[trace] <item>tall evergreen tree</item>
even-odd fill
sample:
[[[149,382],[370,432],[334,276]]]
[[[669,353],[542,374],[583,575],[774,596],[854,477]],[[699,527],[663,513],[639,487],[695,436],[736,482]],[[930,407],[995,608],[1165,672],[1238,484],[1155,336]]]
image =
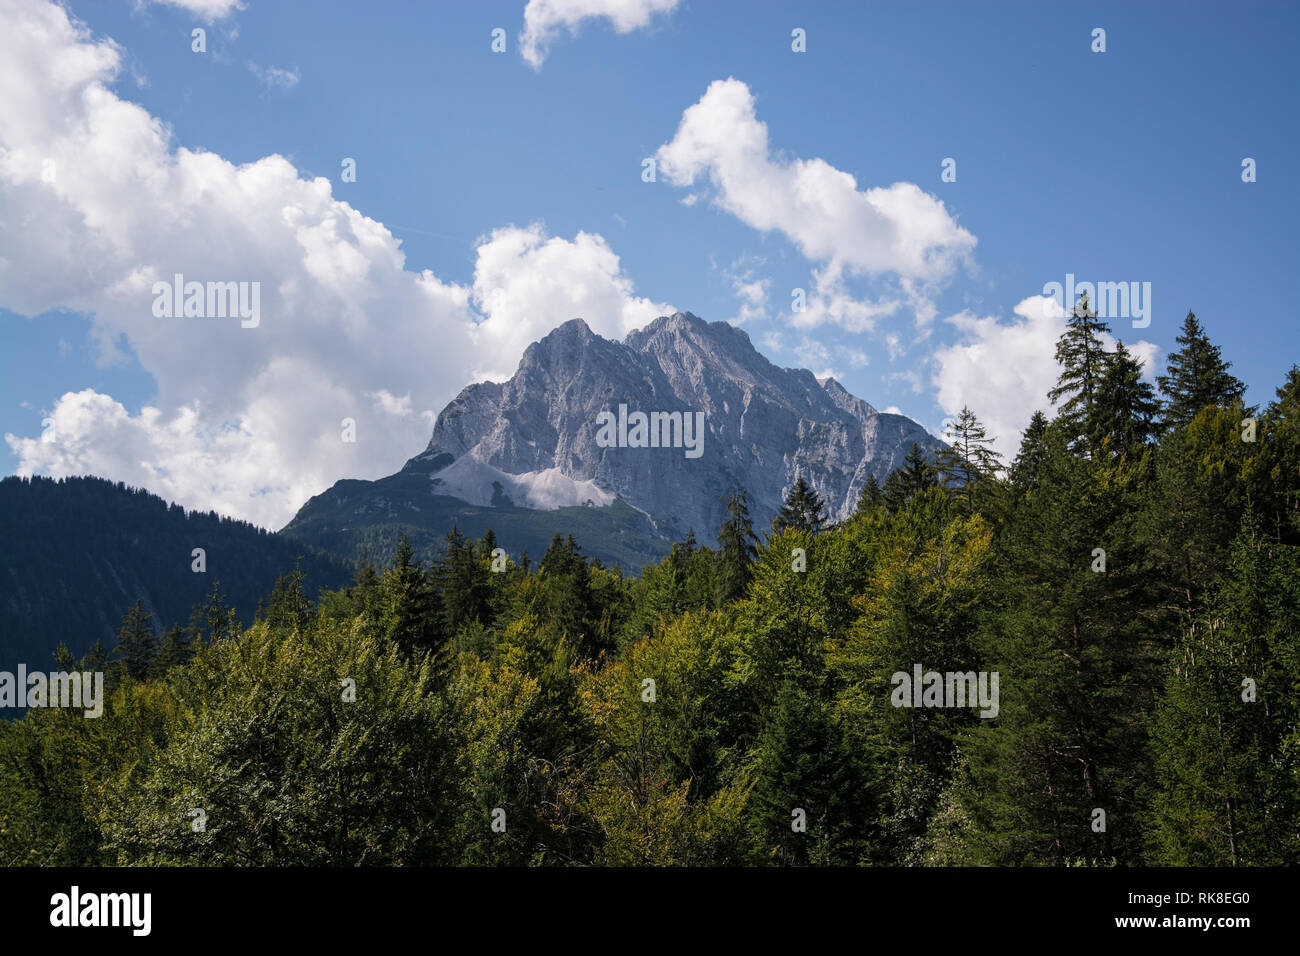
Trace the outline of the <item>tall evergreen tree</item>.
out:
[[[476,553],[473,545],[454,526],[445,538],[446,547],[435,569],[442,600],[443,627],[448,636],[454,636],[462,627],[476,622],[485,624],[490,614],[491,584],[489,580],[490,570],[490,549],[485,553]],[[494,535],[490,545],[496,547]]]
[[[1160,409],[1153,387],[1142,379],[1142,367],[1119,340],[1106,370],[1097,394],[1092,422],[1092,439],[1094,448],[1101,448],[1103,441],[1117,456],[1128,457],[1149,442],[1156,430],[1156,417]]]
[[[1300,550],[1268,540],[1249,512],[1232,546],[1225,577],[1207,612],[1186,628],[1173,652],[1165,690],[1151,728],[1156,755],[1152,837],[1156,862],[1163,865],[1239,866],[1244,865],[1293,865],[1300,856],[1300,800],[1293,747],[1300,738],[1296,717],[1300,706],[1290,689],[1300,685],[1300,658],[1295,651],[1295,635],[1300,624]]]
[[[938,486],[938,471],[917,444],[913,442],[909,451],[905,457],[903,466],[900,470],[908,500]]]
[[[1108,359],[1101,336],[1109,331],[1108,325],[1096,317],[1085,292],[1074,307],[1066,329],[1057,343],[1055,357],[1061,369],[1057,385],[1049,391],[1048,397],[1059,410],[1059,418],[1073,439],[1084,439],[1091,434],[1095,402],[1108,365]]]
[[[1194,314],[1189,310],[1176,341],[1180,347],[1169,355],[1166,374],[1156,379],[1166,399],[1161,424],[1165,429],[1184,426],[1206,406],[1230,404],[1244,395],[1245,385],[1229,372],[1230,364],[1222,359],[1219,347],[1212,343]]]
[[[193,633],[187,628],[182,628],[178,625],[173,625],[164,635],[159,651],[151,663],[150,676],[161,677],[174,667],[184,665],[193,657],[194,650]]]
[[[1019,451],[1010,468],[1009,479],[1012,487],[1018,492],[1023,493],[1037,486],[1040,472],[1046,449],[1045,440],[1049,424],[1047,417],[1042,411],[1036,410],[1023,434]]]
[[[78,669],[83,671],[94,672],[102,671],[108,666],[110,659],[109,655],[105,648],[102,640],[97,640],[90,649],[80,660]]]
[[[555,625],[585,657],[594,658],[600,651],[610,649],[596,634],[596,606],[591,585],[591,573],[587,559],[571,534],[563,538],[557,533],[539,563],[529,605],[533,613]]]
[[[887,477],[881,493],[881,499],[884,506],[889,513],[896,513],[904,507],[909,499],[910,493],[903,469],[897,468],[890,472]]]
[[[739,489],[726,498],[726,515],[718,535],[719,546],[718,559],[718,604],[724,605],[742,596],[750,578],[751,566],[757,554],[757,539],[754,533],[748,507],[748,496],[745,490]]]
[[[430,577],[416,561],[407,536],[402,534],[396,553],[394,565],[384,573],[381,583],[382,603],[381,628],[386,637],[396,645],[408,660],[425,652],[439,650],[443,642],[437,599]],[[458,545],[463,544],[454,525],[447,537],[450,547],[454,536]]]
[[[876,510],[884,507],[884,500],[883,491],[874,474],[870,474],[860,494],[855,511],[855,515],[869,514]]]
[[[807,483],[801,475],[791,488],[772,525],[774,533],[779,533],[788,528],[816,533],[821,530],[825,520],[824,505],[818,495]]]
[[[985,667],[1000,674],[1003,697],[998,719],[979,722],[965,747],[975,785],[967,804],[988,862],[1058,864],[1081,860],[1138,862],[1145,844],[1139,825],[1142,792],[1149,778],[1146,719],[1153,706],[1163,657],[1150,615],[1149,571],[1132,529],[1134,468],[1127,463],[1085,459],[1070,449],[1068,432],[1049,427],[1037,488],[1021,501],[998,544],[996,600],[981,629]],[[1094,829],[1091,824],[1096,809],[1106,813],[1106,829]]]
[[[312,605],[303,590],[304,573],[297,563],[293,571],[278,578],[268,602],[259,602],[259,618],[263,620],[273,629],[293,629],[301,632],[305,629],[312,616]]]
[[[152,615],[145,611],[141,601],[137,600],[127,611],[117,633],[117,645],[114,655],[124,663],[128,674],[135,680],[144,680],[149,674],[151,664],[158,652],[158,641],[152,626]]]
[[[937,455],[936,466],[946,485],[956,485],[967,509],[967,514],[973,514],[976,509],[975,500],[978,489],[988,480],[996,478],[1001,468],[1001,457],[992,447],[993,439],[988,437],[986,429],[968,406],[964,406],[946,436],[950,444]]]
[[[214,644],[235,635],[239,629],[239,620],[236,610],[227,604],[219,581],[214,581],[213,588],[201,608],[197,608],[191,618],[191,626],[198,636],[195,640],[201,640],[202,627],[206,624],[208,644]]]

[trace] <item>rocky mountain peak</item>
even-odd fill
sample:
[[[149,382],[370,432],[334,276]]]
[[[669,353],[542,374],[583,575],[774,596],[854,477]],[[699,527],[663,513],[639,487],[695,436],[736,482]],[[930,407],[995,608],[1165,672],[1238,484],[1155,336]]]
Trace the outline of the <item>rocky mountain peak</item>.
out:
[[[507,382],[469,385],[440,413],[427,449],[403,468],[429,474],[430,490],[480,505],[544,508],[623,501],[644,513],[660,533],[677,537],[692,528],[707,541],[721,522],[723,497],[738,486],[749,490],[756,527],[765,529],[797,476],[802,475],[825,500],[833,521],[851,515],[868,474],[883,480],[901,461],[913,441],[930,450],[941,444],[910,418],[882,414],[831,378],[819,382],[809,370],[778,368],[756,351],[744,330],[683,312],[657,318],[619,343],[596,334],[581,318],[571,319],[528,347],[514,376]],[[698,414],[703,430],[699,452],[687,457],[672,428],[693,425]],[[655,415],[651,442],[638,445],[637,414]],[[600,436],[601,415],[623,416],[621,427]]]

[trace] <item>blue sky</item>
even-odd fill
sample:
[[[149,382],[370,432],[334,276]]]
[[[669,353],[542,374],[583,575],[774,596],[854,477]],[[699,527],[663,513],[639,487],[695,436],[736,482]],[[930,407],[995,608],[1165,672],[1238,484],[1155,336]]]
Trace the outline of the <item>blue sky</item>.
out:
[[[1037,298],[1052,280],[1150,282],[1151,324],[1112,319],[1112,331],[1160,369],[1189,307],[1197,313],[1257,403],[1267,401],[1300,351],[1294,348],[1300,196],[1287,164],[1297,154],[1298,4],[1050,3],[747,4],[660,1],[646,24],[620,33],[610,18],[562,21],[566,0],[529,4],[561,19],[537,67],[520,55],[526,4],[303,4],[211,1],[67,3],[67,17],[41,0],[0,0],[0,149],[0,423],[6,472],[98,473],[275,527],[337,477],[386,475],[425,444],[433,413],[477,376],[508,376],[525,344],[576,313],[603,334],[620,336],[666,305],[712,320],[737,320],[774,363],[828,373],[878,408],[895,407],[934,430],[964,402],[992,424],[1007,449],[1048,383],[1057,318]],[[284,283],[286,274],[348,273],[328,294],[283,285],[263,330],[214,325],[161,336],[141,282],[221,262],[220,278]],[[839,200],[873,190],[902,204],[903,227],[891,231],[863,203]],[[354,406],[365,441],[339,448],[336,420]],[[790,311],[796,287],[824,303],[817,322]],[[138,109],[120,127],[97,87]],[[59,158],[57,188],[31,172],[46,154]],[[609,10],[631,18],[647,0],[609,0]],[[736,149],[759,125],[766,128],[766,149]],[[686,112],[699,103],[697,136],[678,135]],[[340,201],[375,224],[350,230]],[[210,153],[212,162],[176,163],[178,149]],[[342,158],[356,159],[357,182],[340,181]],[[1242,182],[1242,158],[1256,159],[1257,182]],[[644,158],[658,157],[656,182],[642,181]],[[193,28],[206,29],[206,53],[191,51]],[[942,160],[956,159],[956,182],[940,181]],[[806,52],[791,51],[792,29],[806,30]],[[506,30],[506,53],[489,49],[496,28]],[[1095,27],[1105,29],[1105,53],[1092,52]],[[44,419],[57,423],[52,440],[40,442]],[[56,66],[93,59],[82,73]]]

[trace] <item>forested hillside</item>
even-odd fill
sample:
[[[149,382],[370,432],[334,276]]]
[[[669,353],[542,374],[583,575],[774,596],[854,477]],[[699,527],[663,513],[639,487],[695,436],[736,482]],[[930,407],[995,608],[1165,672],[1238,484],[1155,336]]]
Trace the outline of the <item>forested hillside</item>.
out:
[[[285,576],[252,627],[198,625],[159,654],[134,612],[124,624],[104,717],[45,709],[0,727],[0,859],[27,864],[544,864],[1243,865],[1300,863],[1300,367],[1294,367],[1268,404],[1255,408],[1190,314],[1158,396],[1123,347],[1107,352],[1085,304],[1060,342],[1056,419],[1036,416],[1012,462],[999,463],[975,414],[964,412],[937,464],[916,450],[882,485],[869,484],[852,519],[824,528],[820,501],[800,482],[771,529],[751,527],[743,490],[731,495],[716,551],[686,540],[635,580],[585,558],[577,541],[557,537],[534,568],[503,562],[491,534],[472,542],[453,532],[435,563],[422,565],[405,546],[387,569],[360,568],[351,584],[310,601],[298,576]],[[996,717],[969,706],[898,707],[894,675],[921,669],[998,674]]]
[[[47,668],[61,642],[79,656],[100,640],[109,647],[124,612],[139,599],[150,614],[155,630],[187,624],[192,607],[204,603],[217,585],[242,622],[250,624],[259,599],[266,595],[278,577],[300,560],[309,591],[342,585],[349,577],[347,566],[300,543],[283,540],[254,525],[209,513],[186,510],[145,491],[95,477],[52,479],[8,477],[0,481],[0,668],[22,661],[32,667]],[[203,548],[203,572],[195,571],[194,548]]]

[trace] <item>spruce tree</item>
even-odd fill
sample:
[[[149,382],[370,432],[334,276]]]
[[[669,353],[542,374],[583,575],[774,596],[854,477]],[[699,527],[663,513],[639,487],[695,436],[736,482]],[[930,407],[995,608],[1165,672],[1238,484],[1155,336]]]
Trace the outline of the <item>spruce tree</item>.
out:
[[[1119,341],[1110,360],[1097,395],[1092,422],[1092,442],[1094,448],[1101,448],[1104,441],[1113,454],[1122,457],[1130,456],[1149,442],[1156,430],[1156,417],[1160,409],[1153,387],[1142,379],[1142,366]]]
[[[291,629],[301,632],[305,630],[312,616],[312,604],[303,591],[303,583],[305,575],[296,562],[293,571],[278,578],[269,600],[264,603],[259,602],[259,617],[273,629]]]
[[[748,507],[748,496],[745,490],[741,489],[734,492],[726,499],[726,516],[718,533],[719,548],[718,557],[718,604],[724,605],[742,596],[749,581],[752,564],[757,554],[757,539],[754,533]]]
[[[93,672],[102,672],[109,665],[109,655],[105,648],[102,640],[97,640],[87,653],[80,660],[78,670]]]
[[[825,520],[823,503],[817,494],[806,482],[801,475],[791,488],[782,507],[772,522],[773,533],[779,533],[788,528],[815,533],[821,530]]]
[[[1085,292],[1074,307],[1066,329],[1057,343],[1055,357],[1061,369],[1057,385],[1049,391],[1048,397],[1058,408],[1058,417],[1073,439],[1083,439],[1091,433],[1095,402],[1108,365],[1108,359],[1101,336],[1109,331],[1109,326],[1098,318],[1091,308]]]
[[[977,489],[985,482],[996,477],[1001,468],[1001,457],[992,447],[993,440],[988,437],[987,431],[970,408],[964,405],[946,437],[950,444],[937,455],[936,466],[946,485],[956,485],[966,505],[967,514],[974,514]]]
[[[885,506],[883,492],[874,474],[870,474],[860,494],[855,511],[855,515],[869,514]]]
[[[1180,348],[1171,353],[1167,362],[1167,373],[1156,380],[1166,400],[1161,423],[1164,428],[1183,427],[1206,406],[1230,404],[1244,395],[1245,385],[1229,372],[1230,364],[1222,359],[1219,347],[1212,343],[1194,314],[1190,310],[1184,321],[1181,333],[1176,340]]]
[[[434,571],[442,598],[443,629],[448,636],[454,636],[461,628],[474,622],[486,623],[490,604],[490,552],[476,553],[474,547],[454,525],[452,529],[445,537],[446,547]],[[491,545],[496,546],[494,537]]]
[[[905,457],[903,466],[900,470],[908,500],[938,486],[938,472],[917,443],[913,442],[909,451]]]
[[[214,644],[221,640],[234,636],[239,630],[238,616],[234,608],[228,606],[219,581],[215,581],[211,592],[201,608],[196,608],[191,617],[191,628],[196,632],[196,641],[201,641],[202,626],[206,625],[208,632],[208,644]]]
[[[128,674],[135,680],[144,680],[149,674],[150,666],[158,652],[158,642],[151,625],[152,615],[144,610],[141,601],[137,600],[135,604],[127,610],[117,634],[117,645],[114,655],[124,663]]]
[[[441,645],[437,600],[430,578],[415,560],[408,538],[403,533],[398,545],[394,565],[384,573],[381,584],[382,600],[382,631],[400,650],[404,656],[410,659],[423,652],[436,650]],[[450,547],[462,546],[462,540],[454,525],[447,537]],[[457,543],[451,544],[454,537]]]
[[[909,498],[909,489],[902,469],[894,469],[887,477],[881,493],[882,503],[891,514],[896,513],[905,506]]]
[[[1035,411],[1023,434],[1019,451],[1010,468],[1009,479],[1013,488],[1021,494],[1037,486],[1039,475],[1046,449],[1045,441],[1049,423],[1045,414],[1041,411]]]
[[[178,625],[173,625],[164,635],[159,651],[151,663],[150,677],[163,677],[174,667],[184,665],[193,657],[192,636],[188,629],[182,628]]]
[[[1139,862],[1145,841],[1139,825],[1140,797],[1150,778],[1147,724],[1163,661],[1151,608],[1150,575],[1132,529],[1133,504],[1126,464],[1083,458],[1070,449],[1068,432],[1049,427],[1036,488],[1021,500],[999,541],[994,603],[980,629],[985,668],[1000,673],[1002,700],[997,720],[978,721],[962,751],[969,757],[974,788],[966,808],[978,825],[975,841],[991,864],[1060,864],[1081,861]],[[1095,808],[1107,814],[1105,830],[1091,827]]]
[[[1270,540],[1253,514],[1247,513],[1231,549],[1225,576],[1205,613],[1185,628],[1173,652],[1164,693],[1152,724],[1156,752],[1152,831],[1156,864],[1213,866],[1294,865],[1300,857],[1300,793],[1295,784],[1294,748],[1300,740],[1297,717],[1300,706],[1290,689],[1300,685],[1300,661],[1295,652],[1295,635],[1300,624],[1300,550]]]

